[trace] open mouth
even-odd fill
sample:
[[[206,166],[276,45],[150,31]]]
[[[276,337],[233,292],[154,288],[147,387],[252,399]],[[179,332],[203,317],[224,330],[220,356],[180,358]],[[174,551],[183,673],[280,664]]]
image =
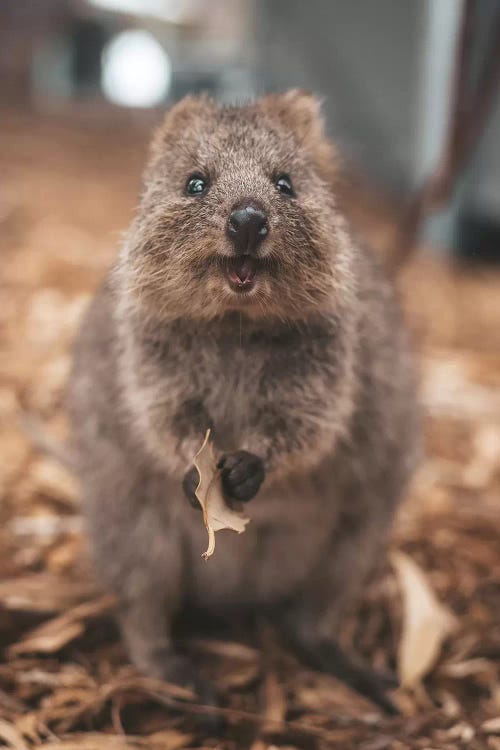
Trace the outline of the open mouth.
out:
[[[228,260],[226,268],[226,274],[231,286],[235,291],[242,292],[248,292],[253,288],[258,268],[258,261],[254,258],[248,255],[242,255]]]

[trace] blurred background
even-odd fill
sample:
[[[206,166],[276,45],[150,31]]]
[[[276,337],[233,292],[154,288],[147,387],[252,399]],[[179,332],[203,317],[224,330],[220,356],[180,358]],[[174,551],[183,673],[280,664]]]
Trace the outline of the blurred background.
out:
[[[452,200],[425,226],[424,237],[437,249],[467,258],[498,260],[500,239],[500,105],[493,80],[500,75],[499,0],[354,0],[272,0],[43,0],[3,0],[0,11],[0,87],[2,107],[30,109],[43,117],[77,118],[94,128],[107,122],[133,125],[147,133],[164,108],[188,92],[204,90],[229,103],[261,93],[296,86],[308,88],[322,95],[329,132],[335,137],[358,185],[371,186],[396,208],[433,172],[446,148],[447,133],[457,115],[470,115],[467,101],[455,101],[458,74],[458,98],[480,82],[485,72],[479,103],[469,107],[478,111],[487,98],[487,114],[472,113],[472,119],[480,119],[480,133],[456,174]],[[466,13],[464,72],[457,72],[457,50]]]
[[[209,748],[265,750],[269,747],[352,750],[500,749],[500,99],[500,0],[0,0],[0,745],[30,750],[42,744],[51,750],[92,750]],[[149,136],[169,105],[190,91],[208,91],[227,103],[294,86],[310,88],[323,99],[327,127],[344,159],[337,191],[354,228],[394,274],[418,356],[426,454],[393,533],[392,549],[410,556],[440,604],[423,605],[418,593],[402,590],[435,626],[443,623],[443,606],[453,613],[456,629],[443,645],[420,691],[396,690],[401,716],[390,720],[374,714],[374,707],[329,677],[302,669],[270,639],[234,630],[217,640],[199,640],[187,644],[236,710],[223,737],[204,734],[187,713],[171,710],[171,694],[132,673],[109,614],[113,604],[101,593],[88,565],[77,488],[63,461],[67,435],[64,398],[74,336],[91,296],[112,262],[136,204]],[[378,668],[396,670],[404,616],[401,583],[387,564],[367,589],[361,608],[346,624],[342,640]],[[250,712],[263,714],[275,722],[267,727],[242,720]],[[276,726],[286,718],[307,724],[308,731]],[[55,450],[39,450],[40,441]],[[122,734],[135,735],[124,745]]]

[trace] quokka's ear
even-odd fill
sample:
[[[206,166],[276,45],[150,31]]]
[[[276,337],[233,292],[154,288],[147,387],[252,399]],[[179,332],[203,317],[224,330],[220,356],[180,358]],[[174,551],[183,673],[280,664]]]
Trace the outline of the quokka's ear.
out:
[[[293,89],[281,94],[271,94],[264,97],[260,100],[260,106],[272,116],[276,117],[285,125],[295,132],[301,139],[325,137],[323,120],[321,112],[321,103],[318,97],[311,92],[299,89]]]
[[[293,89],[282,94],[273,94],[263,97],[257,104],[265,114],[273,120],[278,121],[281,126],[293,132],[300,142],[301,146],[307,149],[315,161],[320,171],[328,182],[334,180],[339,168],[339,158],[333,143],[328,138],[325,131],[324,121],[321,112],[321,103],[319,98],[310,92],[298,89]]]
[[[178,102],[167,112],[163,121],[156,131],[153,138],[151,148],[153,152],[158,147],[163,143],[168,140],[170,134],[175,131],[177,133],[190,127],[195,120],[201,117],[202,121],[207,115],[215,110],[217,105],[207,94],[202,94],[198,95],[189,95],[183,98]]]

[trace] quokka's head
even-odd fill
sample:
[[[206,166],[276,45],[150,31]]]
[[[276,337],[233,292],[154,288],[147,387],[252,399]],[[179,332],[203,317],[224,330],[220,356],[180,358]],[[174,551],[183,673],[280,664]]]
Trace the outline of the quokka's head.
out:
[[[335,303],[336,290],[344,288],[349,272],[349,248],[335,202],[334,190],[335,164],[334,149],[324,134],[318,100],[306,92],[294,90],[281,95],[270,95],[243,106],[219,106],[206,96],[189,96],[171,108],[153,140],[139,211],[123,246],[119,269],[129,294],[154,317],[169,319],[177,317],[213,318],[235,310],[253,318],[268,317],[298,320]]]

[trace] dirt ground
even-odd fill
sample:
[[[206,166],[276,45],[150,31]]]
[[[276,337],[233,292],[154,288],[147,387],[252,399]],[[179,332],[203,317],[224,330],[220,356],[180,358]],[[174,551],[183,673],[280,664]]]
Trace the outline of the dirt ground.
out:
[[[405,555],[385,564],[369,586],[359,612],[346,624],[343,639],[377,667],[402,671],[401,656],[406,625],[404,601],[412,601],[423,630],[409,639],[412,662],[422,665],[438,624],[446,621],[446,637],[420,683],[393,692],[401,715],[391,718],[335,680],[303,669],[264,624],[238,625],[227,640],[227,633],[193,634],[186,645],[227,696],[223,729],[213,730],[200,720],[204,711],[189,692],[142,677],[128,665],[111,616],[113,601],[99,590],[87,564],[77,491],[71,476],[57,461],[34,449],[20,420],[21,412],[36,414],[56,441],[67,434],[61,402],[70,361],[70,344],[88,298],[112,259],[136,199],[146,140],[142,131],[96,122],[78,123],[3,112],[0,139],[0,647],[0,744],[19,750],[35,747],[91,750],[204,748],[356,748],[360,750],[464,748],[500,750],[500,276],[489,269],[462,271],[420,258],[405,269],[399,281],[421,366],[421,393],[425,414],[426,457],[396,524],[390,548]],[[410,559],[438,601],[419,599],[414,585],[394,572]]]

